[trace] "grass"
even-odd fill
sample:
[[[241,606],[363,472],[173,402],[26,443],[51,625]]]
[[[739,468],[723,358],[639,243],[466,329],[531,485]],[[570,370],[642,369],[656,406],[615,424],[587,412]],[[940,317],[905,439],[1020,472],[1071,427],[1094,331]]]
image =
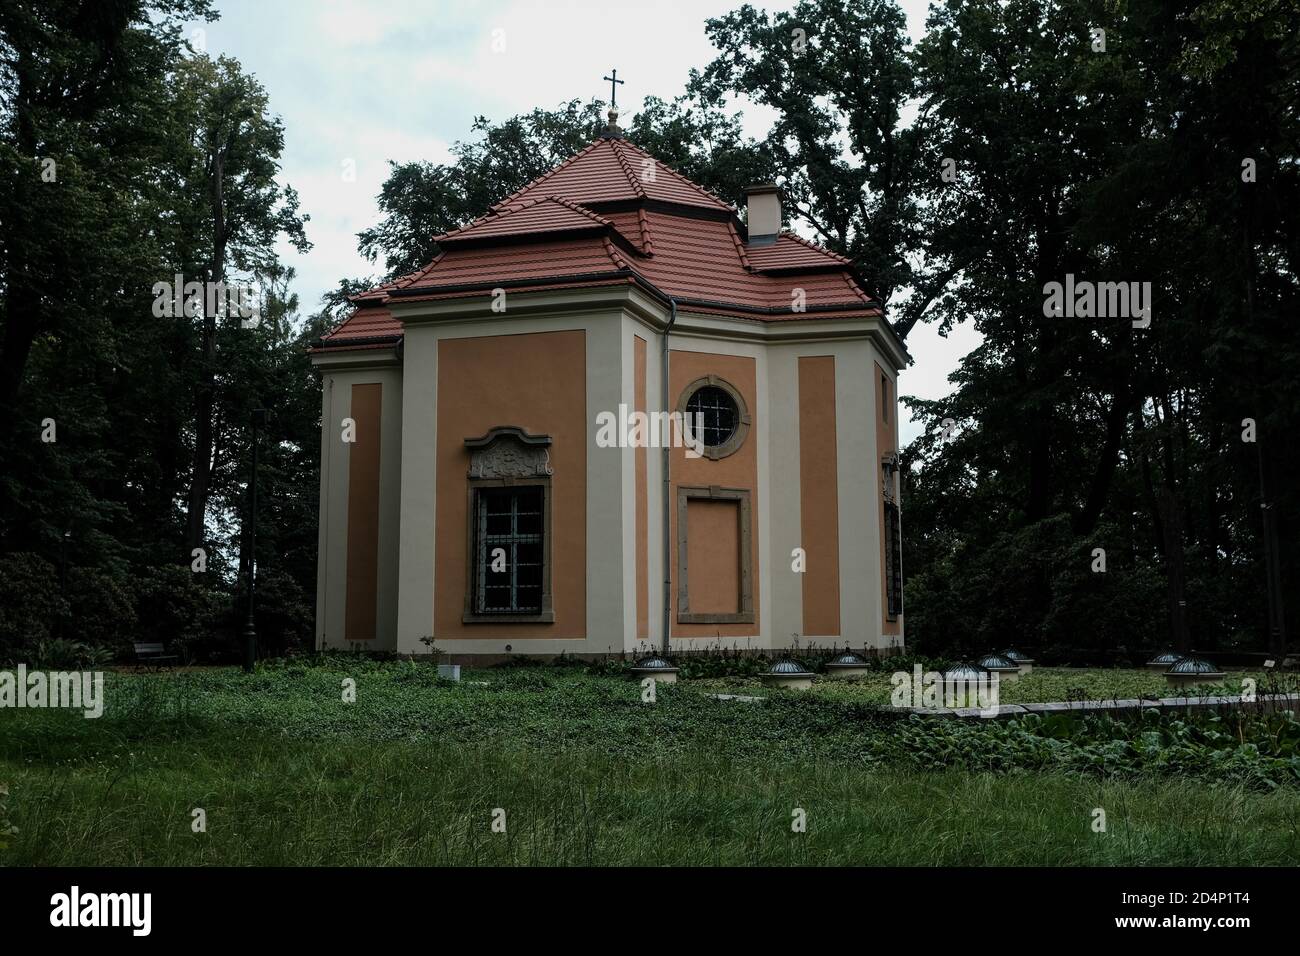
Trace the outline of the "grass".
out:
[[[0,860],[13,865],[851,864],[1296,865],[1300,858],[1300,762],[1286,728],[1213,744],[1211,764],[1194,776],[1187,728],[1145,726],[1099,734],[1068,722],[994,728],[935,721],[880,719],[855,700],[782,694],[762,705],[714,701],[692,686],[661,688],[655,706],[642,704],[636,683],[568,668],[467,672],[460,686],[437,681],[428,665],[356,661],[260,670],[110,677],[104,718],[89,721],[66,711],[0,711],[0,782],[9,782],[8,815],[19,830]],[[343,679],[356,681],[356,704],[342,703]],[[207,832],[192,832],[193,809],[206,811]],[[796,807],[807,812],[807,832],[791,831]],[[505,809],[505,833],[492,832],[493,808]],[[1091,829],[1096,807],[1106,811],[1106,833]],[[1246,770],[1272,761],[1263,778]]]

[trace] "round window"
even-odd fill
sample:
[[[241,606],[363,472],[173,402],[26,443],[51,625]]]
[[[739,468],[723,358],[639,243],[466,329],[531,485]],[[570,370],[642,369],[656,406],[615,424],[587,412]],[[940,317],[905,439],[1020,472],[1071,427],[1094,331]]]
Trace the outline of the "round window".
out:
[[[702,422],[702,433],[698,436],[706,448],[714,449],[726,445],[735,434],[740,421],[740,414],[735,401],[728,391],[713,385],[706,385],[695,390],[688,400],[686,407],[688,427],[693,431]]]

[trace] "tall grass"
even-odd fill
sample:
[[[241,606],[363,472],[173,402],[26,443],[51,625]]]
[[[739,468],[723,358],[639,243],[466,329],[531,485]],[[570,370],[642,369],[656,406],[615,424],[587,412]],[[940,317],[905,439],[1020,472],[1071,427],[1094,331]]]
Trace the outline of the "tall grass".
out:
[[[1210,865],[1214,864],[1293,865],[1300,861],[1300,806],[1288,792],[1260,795],[1233,788],[1208,788],[1189,782],[1094,782],[1066,776],[872,770],[825,761],[764,764],[691,752],[659,760],[625,761],[578,748],[550,754],[526,749],[408,743],[300,742],[244,736],[149,744],[75,770],[56,766],[22,768],[11,790],[11,813],[20,830],[5,858],[14,865],[761,865],[844,864],[937,865]],[[193,809],[206,811],[206,832],[192,832]],[[1093,832],[1094,809],[1106,810],[1106,832]],[[806,833],[792,830],[796,808],[806,812]],[[495,809],[504,810],[505,833],[492,832]]]

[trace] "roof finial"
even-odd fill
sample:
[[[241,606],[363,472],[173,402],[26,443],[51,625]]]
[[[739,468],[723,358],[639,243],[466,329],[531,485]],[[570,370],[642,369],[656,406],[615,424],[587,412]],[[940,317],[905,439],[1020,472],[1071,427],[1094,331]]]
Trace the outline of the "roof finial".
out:
[[[611,69],[611,75],[602,78],[611,83],[611,98],[607,115],[608,120],[607,125],[601,134],[602,138],[621,138],[621,130],[617,123],[619,113],[616,104],[616,98],[617,86],[626,82],[617,78],[617,69]]]
[[[613,69],[610,76],[603,77],[604,80],[611,82],[611,98],[610,105],[611,109],[616,109],[616,87],[625,83],[625,81],[617,79],[617,70]]]

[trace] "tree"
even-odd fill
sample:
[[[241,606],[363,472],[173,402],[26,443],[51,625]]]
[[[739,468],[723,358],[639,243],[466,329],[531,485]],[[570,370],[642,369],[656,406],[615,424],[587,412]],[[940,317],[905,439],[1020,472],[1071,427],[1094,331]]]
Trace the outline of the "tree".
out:
[[[436,256],[434,237],[453,230],[484,214],[490,207],[590,143],[601,125],[599,102],[582,103],[575,99],[552,111],[538,109],[495,125],[480,115],[471,126],[477,138],[455,143],[451,150],[456,160],[448,165],[425,162],[390,163],[391,171],[378,197],[383,220],[358,234],[360,252],[371,262],[383,261],[386,278],[394,278],[422,268]]]
[[[7,4],[0,11],[0,360],[5,369],[0,420],[0,553],[10,574],[33,582],[10,619],[44,618],[47,628],[110,644],[130,631],[138,638],[192,641],[220,654],[220,621],[236,578],[222,547],[232,544],[247,444],[245,408],[257,392],[278,408],[319,409],[319,390],[306,368],[295,304],[283,293],[284,274],[273,253],[278,235],[303,242],[295,195],[275,183],[282,132],[259,87],[232,61],[190,55],[179,36],[182,21],[209,16],[206,2]],[[235,316],[158,313],[155,285],[171,286],[175,275],[194,281],[265,282],[279,289],[263,296],[267,326],[244,328]],[[300,536],[314,538],[315,509],[296,508],[270,537],[285,552],[271,555],[265,569],[282,582],[273,593],[298,610],[314,586],[314,568],[305,565]],[[267,457],[291,474],[278,494],[315,486],[315,449],[300,453],[305,425],[295,413]],[[201,463],[209,463],[203,512],[209,516],[202,571],[175,562],[187,532],[185,506]],[[6,633],[0,659],[14,659],[40,634]]]
[[[269,115],[266,94],[256,80],[242,73],[237,62],[224,57],[216,61],[200,55],[181,62],[172,83],[181,103],[191,111],[189,147],[197,161],[188,164],[196,179],[188,184],[195,196],[204,198],[195,211],[210,230],[201,245],[209,284],[225,283],[230,265],[245,274],[266,270],[274,259],[272,248],[276,237],[284,233],[301,252],[308,248],[295,192],[276,183],[277,160],[283,148],[283,123]],[[214,456],[214,413],[217,402],[217,349],[219,317],[206,303],[201,313],[199,376],[195,402],[191,475],[188,492],[184,561],[204,540]]]
[[[874,292],[885,304],[914,280],[909,255],[919,246],[912,179],[922,171],[916,163],[920,128],[901,125],[902,110],[915,90],[905,15],[894,0],[801,0],[792,11],[769,15],[748,5],[706,23],[706,32],[720,53],[702,72],[693,73],[689,89],[705,108],[718,108],[728,95],[743,95],[778,112],[772,129],[758,148],[781,178],[787,207],[813,228],[819,241],[852,260],[875,287]],[[896,323],[904,333],[910,326],[909,311],[922,307],[913,303]]]
[[[207,0],[83,3],[58,1],[7,3],[0,10],[0,458],[7,462],[0,490],[0,548],[55,551],[74,524],[88,529],[78,546],[96,552],[112,550],[113,540],[98,531],[121,516],[102,490],[113,478],[113,449],[103,439],[109,421],[98,390],[119,375],[116,325],[122,314],[104,303],[132,303],[148,310],[148,290],[157,272],[155,237],[131,225],[156,218],[155,192],[140,170],[156,161],[161,76],[180,49],[179,24],[186,19],[211,17]],[[50,419],[59,430],[59,443],[40,444],[41,423]]]
[[[1254,408],[1275,437],[1295,427],[1300,411],[1282,366],[1295,361],[1294,302],[1295,120],[1295,10],[1268,3],[1228,16],[1220,5],[1133,3],[1121,10],[1088,1],[1063,4],[1017,0],[936,8],[916,57],[931,169],[945,155],[957,159],[957,182],[931,181],[922,193],[927,238],[925,270],[955,277],[928,317],[944,324],[973,320],[985,339],[954,377],[956,392],[945,402],[914,404],[936,432],[945,417],[963,424],[959,439],[946,443],[928,439],[913,446],[908,529],[922,556],[909,607],[912,635],[975,608],[939,608],[932,574],[961,555],[994,553],[1016,578],[1038,580],[1038,601],[1016,607],[1015,621],[1060,644],[1095,642],[1098,635],[1047,632],[1042,622],[1087,621],[1076,613],[1062,615],[1059,568],[1007,536],[1069,518],[1074,543],[1059,555],[1079,567],[1094,543],[1105,544],[1110,559],[1104,591],[1135,620],[1151,624],[1128,635],[1185,649],[1257,642],[1263,620],[1259,531],[1247,508],[1253,489],[1254,448],[1238,442],[1241,420]],[[1112,319],[1105,325],[1043,315],[1044,285],[1069,273],[1081,278],[1146,280],[1156,296],[1148,329]],[[1167,626],[1152,625],[1138,605],[1150,569],[1163,576]],[[1245,183],[1242,157],[1259,156],[1260,179]],[[1296,513],[1293,499],[1276,505],[1284,520]],[[1104,24],[1104,51],[1093,30]]]

